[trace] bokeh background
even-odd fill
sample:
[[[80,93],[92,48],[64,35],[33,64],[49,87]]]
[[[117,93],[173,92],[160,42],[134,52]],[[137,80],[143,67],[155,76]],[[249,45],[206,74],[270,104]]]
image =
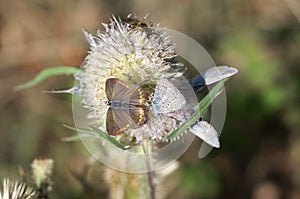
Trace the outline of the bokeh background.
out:
[[[226,0],[222,1],[210,0],[152,0],[30,0],[23,1],[15,0],[0,0],[0,172],[0,180],[7,175],[14,179],[19,179],[18,166],[23,166],[25,172],[29,174],[31,161],[36,157],[49,157],[55,160],[55,168],[52,179],[55,185],[50,198],[57,199],[78,199],[107,198],[108,187],[103,181],[103,166],[99,163],[94,164],[88,175],[88,181],[95,188],[89,189],[74,177],[70,171],[79,172],[83,167],[89,155],[80,142],[66,143],[61,141],[62,137],[73,135],[71,131],[63,127],[62,123],[73,124],[70,95],[48,95],[40,93],[43,89],[69,87],[73,85],[73,78],[69,76],[61,76],[49,79],[37,87],[18,92],[13,91],[15,86],[34,77],[38,72],[46,68],[61,65],[80,66],[87,53],[88,45],[81,31],[83,26],[93,33],[113,15],[124,16],[133,13],[142,18],[149,13],[149,18],[162,26],[182,32],[198,41],[210,54],[216,63],[234,66],[239,69],[239,74],[226,83],[227,103],[227,119],[220,139],[221,148],[212,152],[204,159],[198,160],[199,141],[195,141],[192,146],[179,160],[180,166],[164,183],[172,185],[166,193],[166,198],[179,199],[213,198],[224,199],[296,199],[300,198],[300,97],[298,93],[300,88],[300,2],[296,0]]]

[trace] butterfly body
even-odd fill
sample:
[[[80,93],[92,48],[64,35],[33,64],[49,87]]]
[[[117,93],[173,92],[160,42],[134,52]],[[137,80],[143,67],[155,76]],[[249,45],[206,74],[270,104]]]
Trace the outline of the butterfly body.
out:
[[[134,105],[131,105],[129,101],[127,102],[116,100],[112,101],[107,101],[106,104],[112,109],[116,109],[116,110],[118,109],[122,110],[123,109],[127,109],[134,108]]]

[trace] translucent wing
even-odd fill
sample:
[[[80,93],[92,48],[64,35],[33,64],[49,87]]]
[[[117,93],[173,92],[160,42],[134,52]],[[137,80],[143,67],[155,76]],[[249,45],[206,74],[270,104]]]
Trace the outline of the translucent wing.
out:
[[[201,160],[202,158],[206,157],[213,148],[212,146],[204,142],[203,142],[199,151],[198,156]]]
[[[185,97],[181,94],[181,93],[169,80],[165,79],[160,79],[157,83],[156,88],[155,86],[154,96],[152,102],[152,106],[154,110],[154,113],[158,114],[162,114],[172,112],[181,109],[186,103]]]
[[[224,79],[232,76],[236,74],[239,71],[235,68],[226,66],[216,66],[218,67],[214,67],[210,68],[202,74],[203,79],[205,80],[205,84],[208,85],[215,83]]]
[[[212,125],[205,121],[198,121],[197,123],[193,125],[190,129],[191,132],[208,144],[216,148],[219,148],[220,146],[219,140],[218,138],[218,134],[214,127]]]

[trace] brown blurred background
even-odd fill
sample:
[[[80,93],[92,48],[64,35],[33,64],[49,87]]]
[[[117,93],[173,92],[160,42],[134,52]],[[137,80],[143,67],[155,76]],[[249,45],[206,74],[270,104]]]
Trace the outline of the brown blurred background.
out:
[[[62,123],[73,124],[70,96],[41,94],[41,90],[51,88],[70,87],[74,81],[71,76],[62,76],[49,79],[37,87],[19,92],[13,91],[15,86],[34,77],[42,69],[59,65],[80,66],[88,50],[88,45],[81,31],[83,26],[93,33],[113,15],[126,16],[132,12],[141,18],[149,13],[149,18],[162,27],[166,27],[185,33],[196,40],[205,47],[217,64],[224,64],[234,66],[239,69],[239,74],[226,83],[228,108],[226,122],[220,139],[221,148],[210,153],[205,159],[200,160],[196,157],[200,145],[196,141],[180,160],[181,165],[177,171],[175,189],[167,194],[167,198],[177,199],[181,198],[256,199],[300,199],[300,97],[298,93],[300,88],[300,2],[296,0],[226,0],[222,1],[212,0],[152,0],[28,0],[24,1],[14,0],[0,0],[0,128],[0,178],[7,176],[18,179],[18,165],[24,166],[25,171],[29,171],[31,161],[36,157],[52,157],[56,163],[53,178],[55,185],[51,198],[55,199],[66,198],[93,198],[90,194],[70,173],[69,167],[79,170],[89,156],[81,143],[64,143],[60,139],[73,133],[62,127]],[[105,187],[101,182],[101,163],[94,165],[94,178],[89,180],[102,191]],[[94,198],[106,198],[99,196]]]

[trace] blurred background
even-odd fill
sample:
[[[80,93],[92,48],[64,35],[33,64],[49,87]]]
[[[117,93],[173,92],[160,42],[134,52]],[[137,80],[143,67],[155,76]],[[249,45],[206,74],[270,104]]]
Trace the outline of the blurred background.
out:
[[[298,93],[300,88],[300,2],[296,0],[254,0],[250,1],[230,0],[220,1],[212,0],[166,0],[162,1],[130,0],[12,0],[8,1],[0,0],[0,153],[0,179],[9,176],[14,179],[19,179],[18,166],[22,165],[27,174],[30,169],[31,161],[36,157],[49,157],[55,160],[55,168],[52,179],[55,185],[50,199],[77,199],[107,198],[108,187],[103,180],[103,166],[99,163],[94,164],[88,175],[88,181],[96,188],[90,191],[72,175],[72,171],[80,173],[89,155],[80,142],[66,143],[61,141],[62,137],[73,135],[71,131],[63,127],[62,123],[73,125],[70,95],[48,95],[40,93],[43,89],[69,87],[73,85],[73,78],[69,76],[61,76],[49,79],[37,87],[18,92],[14,92],[14,86],[33,78],[38,72],[46,68],[61,65],[80,66],[87,53],[88,45],[81,31],[82,26],[93,33],[113,15],[124,16],[133,13],[142,18],[149,13],[149,18],[162,26],[182,32],[198,41],[210,54],[217,65],[230,65],[239,69],[239,74],[226,83],[227,103],[227,115],[225,125],[220,139],[221,148],[212,152],[205,159],[198,160],[199,141],[195,141],[192,146],[179,160],[181,166],[165,181],[165,185],[172,184],[166,192],[166,198],[179,199],[244,199],[248,198],[259,199],[300,199],[300,97]]]

